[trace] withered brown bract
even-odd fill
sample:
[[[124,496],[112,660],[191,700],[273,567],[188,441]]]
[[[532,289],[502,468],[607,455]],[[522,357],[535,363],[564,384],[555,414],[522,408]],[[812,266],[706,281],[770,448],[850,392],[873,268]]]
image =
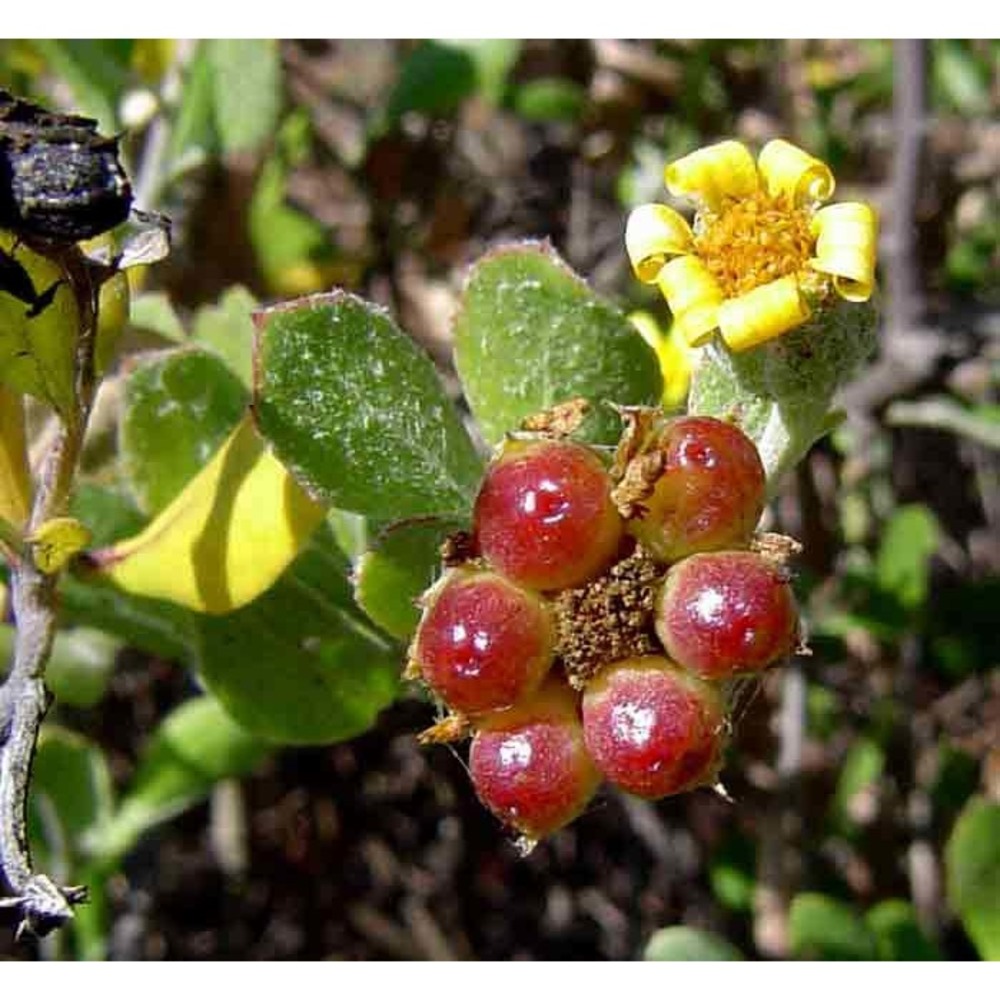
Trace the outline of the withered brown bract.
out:
[[[113,228],[128,218],[132,203],[131,186],[118,158],[118,139],[101,136],[94,120],[79,116],[55,113],[0,89],[0,226],[26,238],[59,243],[72,243],[91,238]]]

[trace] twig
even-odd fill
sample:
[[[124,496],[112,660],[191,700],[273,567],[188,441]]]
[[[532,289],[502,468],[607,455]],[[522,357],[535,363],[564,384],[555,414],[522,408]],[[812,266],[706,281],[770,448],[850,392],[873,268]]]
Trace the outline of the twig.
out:
[[[781,704],[778,720],[779,745],[776,766],[778,786],[771,798],[761,822],[756,886],[754,896],[754,941],[761,954],[771,958],[786,958],[789,948],[788,914],[799,875],[800,857],[795,847],[801,834],[801,811],[797,802],[805,732],[806,684],[801,665],[793,659],[783,670]]]
[[[47,876],[33,871],[27,835],[27,804],[30,776],[39,728],[49,705],[43,677],[56,629],[57,579],[38,570],[29,554],[12,565],[10,583],[12,605],[17,629],[13,662],[8,676],[0,691],[0,872],[12,895],[0,900],[0,908],[17,908],[21,915],[18,934],[28,931],[43,936],[72,918],[72,906],[86,899],[85,887],[59,887]],[[98,293],[84,256],[76,246],[48,254],[62,267],[76,298],[80,317],[75,374],[76,406],[62,422],[60,432],[43,465],[26,535],[67,510],[72,483],[79,458],[96,383],[93,363]]]
[[[890,220],[886,243],[888,297],[887,330],[891,356],[893,342],[917,329],[924,321],[925,306],[918,263],[916,222],[921,180],[927,109],[926,41],[920,40],[897,40],[894,44],[893,114],[895,135]],[[920,723],[913,709],[919,659],[918,639],[911,631],[900,642],[900,661],[895,676],[895,694],[907,721],[902,735],[908,759],[912,762],[912,771],[906,782],[907,816],[911,840],[907,852],[907,867],[913,901],[920,921],[928,931],[936,928],[940,915],[940,874],[928,833],[931,827],[932,809],[930,798],[921,785],[918,763],[934,733]]]
[[[949,397],[924,397],[914,402],[900,400],[891,404],[885,413],[885,423],[890,426],[909,426],[930,428],[955,433],[992,449],[1000,449],[1000,424],[978,416]]]
[[[887,314],[887,326],[890,337],[898,331],[909,331],[921,320],[924,305],[919,280],[915,227],[922,169],[922,153],[925,130],[926,102],[925,41],[900,39],[893,43],[893,118],[895,141],[891,195],[891,209],[885,243],[889,300]]]
[[[637,44],[618,40],[602,39],[593,43],[598,66],[616,71],[668,96],[675,95],[682,81],[682,73],[678,65]]]

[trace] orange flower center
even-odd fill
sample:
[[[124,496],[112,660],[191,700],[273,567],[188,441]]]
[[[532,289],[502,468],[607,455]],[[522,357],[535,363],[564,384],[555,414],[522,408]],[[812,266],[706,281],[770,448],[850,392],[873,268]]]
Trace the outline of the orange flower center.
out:
[[[762,191],[744,198],[726,200],[718,213],[706,215],[704,229],[694,238],[697,253],[719,284],[726,298],[735,297],[774,280],[806,270],[815,243],[809,229],[810,215],[806,209],[793,207],[785,196],[770,196]]]

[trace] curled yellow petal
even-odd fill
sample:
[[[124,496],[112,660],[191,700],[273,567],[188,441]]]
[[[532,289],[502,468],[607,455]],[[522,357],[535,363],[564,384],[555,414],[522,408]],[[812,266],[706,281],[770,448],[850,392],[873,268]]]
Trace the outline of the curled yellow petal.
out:
[[[734,140],[727,140],[698,150],[668,165],[665,171],[666,186],[673,195],[688,198],[705,203],[711,210],[718,210],[725,198],[743,198],[758,191],[758,174],[752,155],[743,144]]]
[[[810,226],[816,239],[815,256],[810,263],[816,270],[834,276],[834,288],[843,298],[853,302],[866,301],[873,292],[878,232],[877,217],[873,208],[865,203],[849,202],[823,207],[815,215]]]
[[[809,307],[794,276],[787,276],[758,287],[742,295],[725,301],[718,310],[719,328],[724,340],[731,350],[738,352],[746,350],[780,336],[803,323],[810,315]]]
[[[311,499],[264,444],[247,414],[216,453],[178,495],[139,534],[89,555],[97,573],[129,593],[168,600],[208,614],[223,614],[249,603],[272,585],[300,551],[325,514],[325,508]]]
[[[835,188],[834,175],[826,164],[785,140],[777,139],[768,142],[759,154],[758,167],[768,194],[772,196],[785,196],[795,205],[825,201],[832,196]]]
[[[673,315],[679,331],[685,342],[692,347],[699,346],[707,341],[718,325],[717,319],[718,309],[724,298],[721,288],[704,263],[696,257],[688,255],[672,259],[661,269],[657,282]]]
[[[679,213],[662,204],[644,204],[632,211],[628,218],[625,237],[627,253],[637,277],[645,283],[655,283],[658,273],[666,261],[674,257],[690,252],[693,244],[693,235],[688,223]]]
[[[46,574],[53,574],[62,570],[72,557],[84,549],[91,542],[91,533],[83,524],[71,517],[58,517],[49,520],[40,525],[26,540],[32,545],[33,558],[39,570]]]
[[[667,409],[675,409],[682,405],[687,395],[694,364],[695,352],[683,341],[676,321],[666,332],[651,314],[644,312],[636,312],[629,315],[629,319],[639,331],[643,338],[655,351],[659,362],[663,383],[662,403]]]

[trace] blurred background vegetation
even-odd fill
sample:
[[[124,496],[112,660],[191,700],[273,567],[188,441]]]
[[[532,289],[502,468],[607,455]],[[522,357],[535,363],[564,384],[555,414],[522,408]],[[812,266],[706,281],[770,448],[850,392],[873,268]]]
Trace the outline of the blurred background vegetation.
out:
[[[139,208],[164,212],[174,221],[174,253],[135,283],[127,352],[182,342],[197,328],[245,327],[251,305],[341,285],[386,306],[436,360],[453,388],[449,325],[466,266],[498,240],[545,236],[604,296],[667,321],[663,305],[630,277],[621,237],[629,207],[661,198],[664,163],[718,137],[735,136],[754,146],[781,135],[828,161],[838,180],[838,196],[872,201],[883,219],[880,352],[843,396],[844,420],[781,488],[769,524],[804,541],[796,584],[814,652],[747,693],[724,776],[733,804],[705,790],[653,805],[608,794],[579,821],[521,860],[471,792],[460,760],[446,749],[418,749],[412,735],[428,721],[426,704],[401,698],[367,734],[331,747],[254,754],[184,786],[161,816],[198,804],[138,838],[109,880],[99,932],[18,946],[0,929],[0,951],[15,956],[105,953],[118,958],[628,958],[641,957],[1000,958],[1000,44],[994,41],[140,41],[0,41],[0,86],[52,106],[97,117],[103,133],[120,133]],[[102,748],[114,786],[129,784],[150,730],[192,693],[190,676],[174,662],[96,632],[67,632],[54,668],[70,679],[50,718],[74,731],[40,759],[40,797],[58,773],[83,766],[76,738]],[[107,447],[97,415],[91,462]]]

